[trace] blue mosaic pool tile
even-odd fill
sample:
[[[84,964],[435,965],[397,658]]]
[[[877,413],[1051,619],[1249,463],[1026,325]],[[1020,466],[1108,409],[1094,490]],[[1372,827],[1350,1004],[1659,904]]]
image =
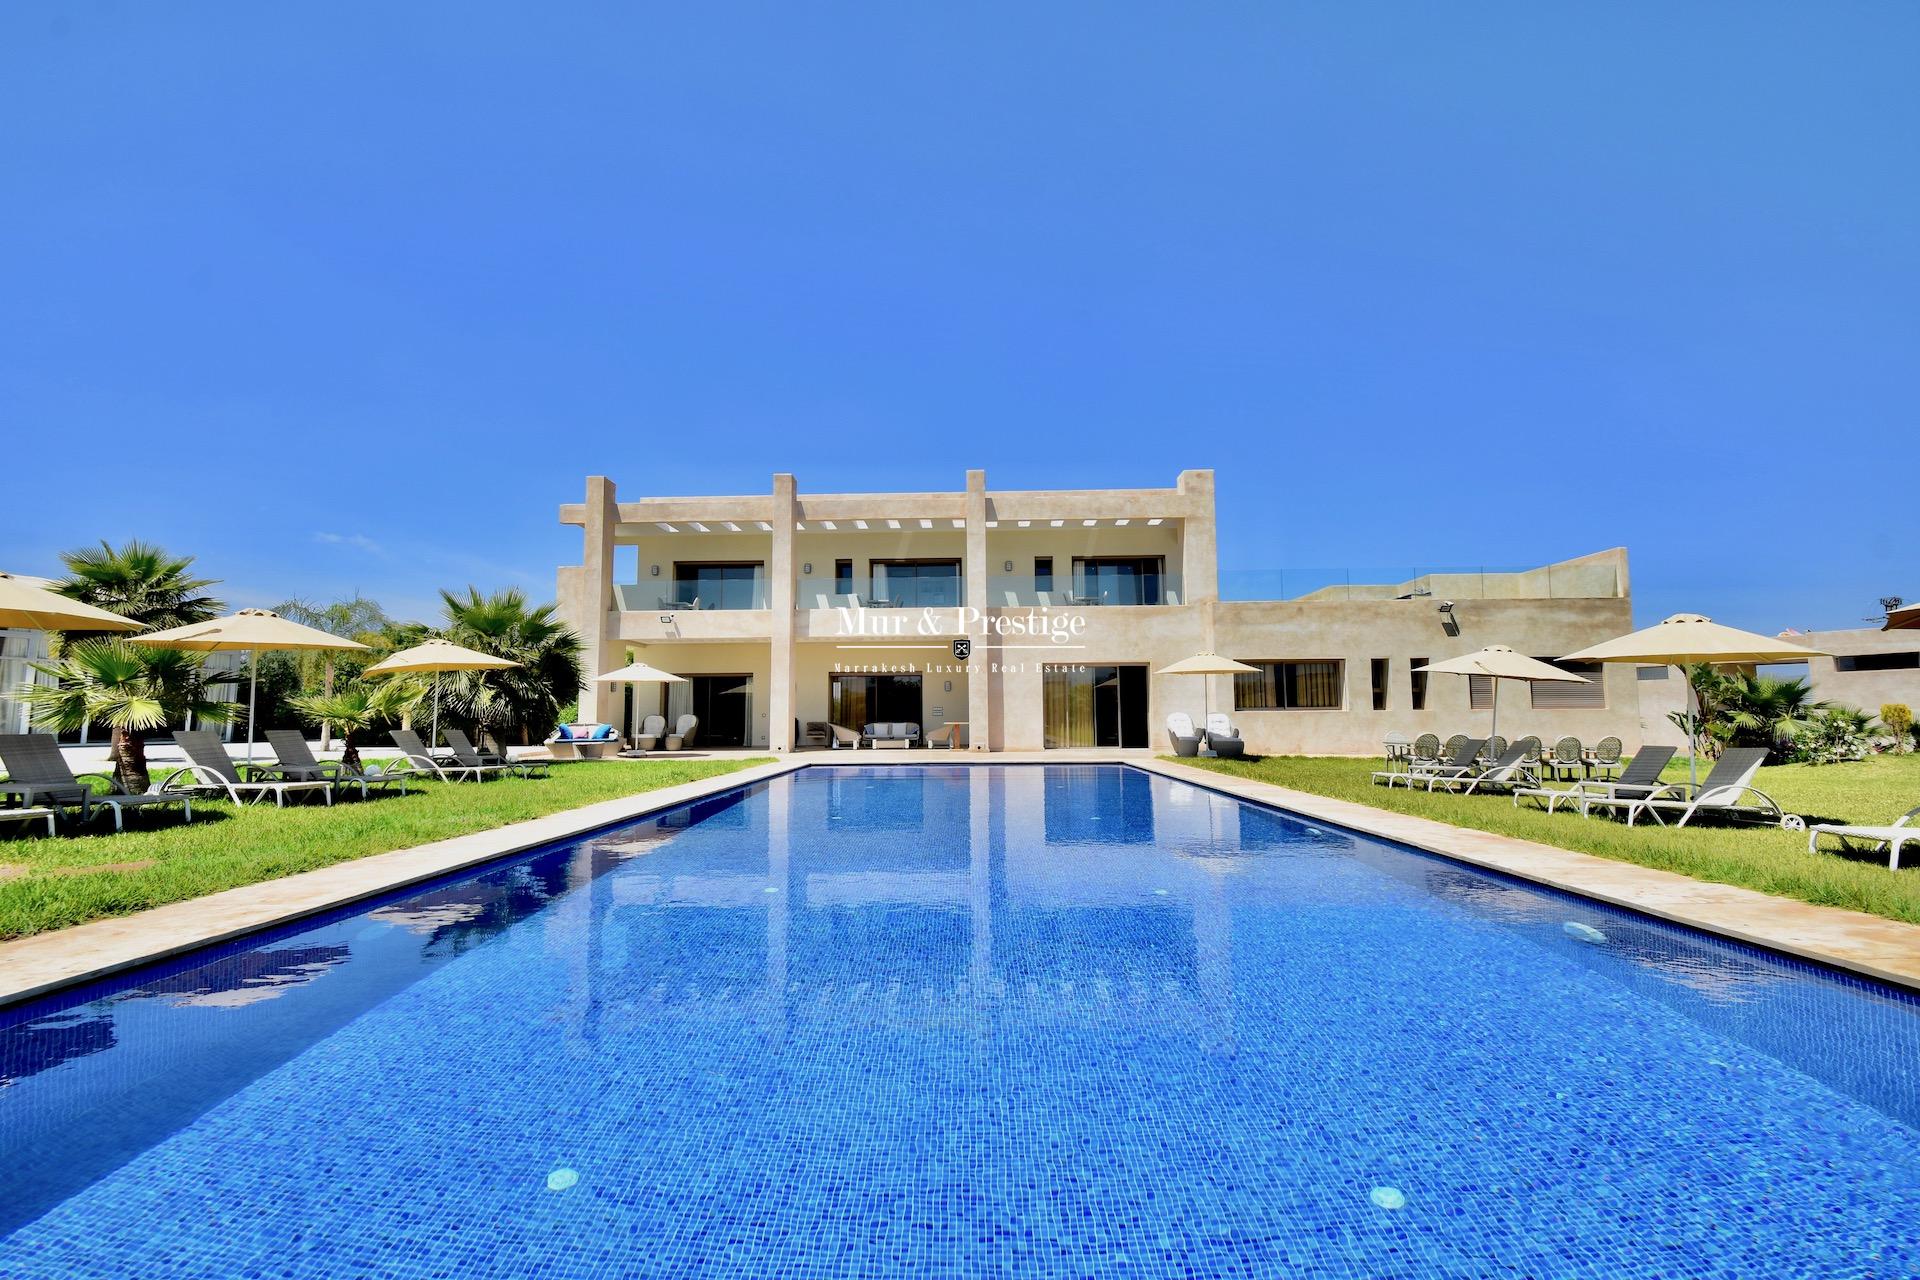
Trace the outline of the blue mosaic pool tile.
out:
[[[10,1015],[0,1042],[0,1275],[15,1277],[1233,1276],[1238,1277],[1909,1277],[1920,1273],[1920,1011],[1908,996],[1125,770],[1091,767],[809,770],[718,804],[617,830],[446,885]]]

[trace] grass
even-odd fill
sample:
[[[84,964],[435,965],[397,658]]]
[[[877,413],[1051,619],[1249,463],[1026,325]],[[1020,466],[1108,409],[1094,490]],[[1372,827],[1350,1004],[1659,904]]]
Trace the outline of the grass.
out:
[[[1550,815],[1525,803],[1517,809],[1508,796],[1467,796],[1389,788],[1370,782],[1378,761],[1332,758],[1268,757],[1248,760],[1183,760],[1214,771],[1362,804],[1806,901],[1920,924],[1920,856],[1909,855],[1899,872],[1887,870],[1884,850],[1861,848],[1845,853],[1807,853],[1807,835],[1764,826],[1723,823],[1679,829],[1654,825],[1627,827],[1622,819],[1560,811]],[[1879,756],[1847,765],[1762,767],[1755,784],[1788,811],[1810,821],[1885,825],[1920,802],[1920,754]],[[1684,757],[1666,772],[1668,780],[1686,780]]]
[[[589,761],[560,765],[545,779],[502,778],[481,783],[409,782],[409,794],[379,793],[367,801],[338,797],[333,807],[301,802],[284,809],[250,805],[241,813],[226,801],[196,800],[191,825],[172,815],[129,815],[127,831],[116,835],[106,819],[84,834],[33,837],[18,822],[0,826],[0,941],[183,900],[376,854],[497,827],[598,802],[727,773],[759,761],[714,760]]]

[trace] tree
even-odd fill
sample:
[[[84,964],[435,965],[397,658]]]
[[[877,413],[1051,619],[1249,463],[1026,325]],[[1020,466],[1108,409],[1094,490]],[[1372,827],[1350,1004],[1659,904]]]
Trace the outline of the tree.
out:
[[[98,547],[67,552],[61,557],[71,576],[54,588],[64,595],[120,615],[151,629],[164,629],[214,619],[225,607],[222,601],[205,593],[216,581],[191,576],[192,556],[173,556],[160,547],[134,539],[117,548],[104,541]]]
[[[557,722],[562,708],[576,696],[582,674],[581,644],[576,634],[556,617],[554,604],[530,608],[523,592],[510,588],[485,597],[471,586],[464,597],[442,590],[447,619],[446,638],[466,647],[521,663],[520,667],[503,671],[448,673],[442,686],[442,710],[493,736],[502,746],[512,738],[523,744],[546,737]]]
[[[358,772],[361,767],[358,736],[382,723],[398,721],[419,698],[419,689],[409,681],[388,681],[378,684],[362,683],[336,693],[298,696],[290,700],[293,708],[311,723],[333,725],[344,734],[343,763],[349,771]]]
[[[224,723],[232,716],[235,704],[210,697],[204,654],[132,644],[123,639],[93,639],[69,642],[55,660],[34,667],[54,679],[54,685],[32,685],[22,691],[37,724],[57,732],[74,730],[89,722],[109,726],[115,778],[122,790],[144,793],[151,781],[144,746],[144,734],[170,724],[184,724],[190,715],[205,723]]]
[[[1807,679],[1783,679],[1736,671],[1725,671],[1703,663],[1689,668],[1689,676],[1701,709],[1702,730],[1712,741],[1724,745],[1746,745],[1781,748],[1812,727],[1820,714],[1830,709],[1831,704],[1814,698]]]
[[[287,619],[378,649],[384,636],[395,624],[378,603],[356,594],[350,599],[321,604],[293,598],[276,605],[274,611]],[[341,677],[352,677],[376,659],[376,654],[313,650],[304,650],[275,655],[294,676],[288,689],[273,688],[280,702],[304,717],[294,702],[296,695],[331,695]],[[319,721],[323,751],[330,745],[331,723]],[[270,723],[273,713],[269,709],[264,718]]]

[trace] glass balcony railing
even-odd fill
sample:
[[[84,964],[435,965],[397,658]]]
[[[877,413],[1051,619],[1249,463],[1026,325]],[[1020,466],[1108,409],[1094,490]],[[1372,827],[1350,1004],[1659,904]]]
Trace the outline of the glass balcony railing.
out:
[[[753,610],[770,608],[767,581],[761,579],[752,581],[738,580],[695,582],[676,582],[663,580],[616,584],[615,589],[617,608],[622,611],[639,612],[676,612],[700,610]]]
[[[994,575],[989,579],[988,606],[995,608],[1083,608],[1107,606],[1176,606],[1185,602],[1179,575],[1166,573],[1141,573],[1103,567],[1078,575],[1062,573],[1049,578],[1015,575]]]
[[[963,581],[957,575],[891,575],[871,577],[803,577],[798,584],[795,606],[802,610],[861,607],[870,608],[954,608],[965,604]]]

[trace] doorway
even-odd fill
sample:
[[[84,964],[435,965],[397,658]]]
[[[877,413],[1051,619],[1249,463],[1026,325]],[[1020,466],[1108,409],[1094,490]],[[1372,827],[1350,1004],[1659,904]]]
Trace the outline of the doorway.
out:
[[[834,724],[857,731],[865,724],[889,722],[922,723],[922,677],[918,675],[867,675],[847,673],[830,673],[830,718]]]
[[[1077,748],[1100,747],[1138,748],[1147,746],[1148,668],[1144,665],[1076,666],[1048,666],[1043,673],[1043,741],[1046,748]]]
[[[689,677],[689,710],[700,719],[695,744],[714,747],[742,747],[747,746],[752,714],[752,677],[749,673],[728,675],[697,675]]]

